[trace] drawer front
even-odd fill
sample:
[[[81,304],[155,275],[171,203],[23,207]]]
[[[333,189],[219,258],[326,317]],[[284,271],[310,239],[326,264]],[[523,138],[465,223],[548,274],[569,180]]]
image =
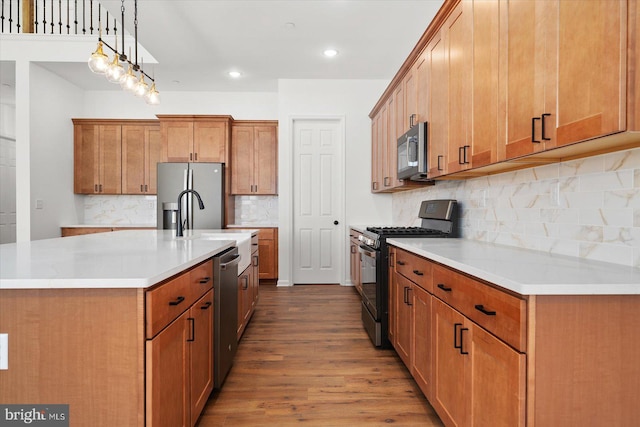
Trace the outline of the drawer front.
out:
[[[434,265],[433,270],[433,294],[447,303],[478,324],[518,350],[524,352],[526,351],[526,301],[442,266]]]
[[[432,270],[433,264],[429,261],[421,257],[398,248],[396,251],[396,259],[395,261],[396,271],[412,281],[427,291],[433,294],[433,283]]]
[[[257,236],[252,236],[251,241],[251,250],[252,254],[259,250],[259,233],[255,235]]]
[[[213,287],[213,261],[209,260],[195,267],[189,272],[190,284],[190,294],[194,301],[198,299]]]
[[[197,299],[191,289],[191,283],[189,272],[177,276],[177,277],[146,292],[145,298],[146,312],[146,335],[148,339],[152,338],[194,303]]]
[[[275,237],[275,229],[273,228],[266,228],[262,229],[259,229],[258,234],[258,235],[260,239],[269,240],[273,240]]]

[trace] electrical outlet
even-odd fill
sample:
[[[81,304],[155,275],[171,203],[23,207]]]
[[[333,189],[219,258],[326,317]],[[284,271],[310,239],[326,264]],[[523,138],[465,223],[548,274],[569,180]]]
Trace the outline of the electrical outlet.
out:
[[[155,201],[151,200],[150,200],[146,203],[148,203],[148,208],[151,209],[155,209],[156,205],[155,207]]]
[[[43,200],[41,199],[36,199],[35,202],[35,208],[38,209],[43,209]]]
[[[3,332],[0,336],[0,370],[8,370],[8,334]]]

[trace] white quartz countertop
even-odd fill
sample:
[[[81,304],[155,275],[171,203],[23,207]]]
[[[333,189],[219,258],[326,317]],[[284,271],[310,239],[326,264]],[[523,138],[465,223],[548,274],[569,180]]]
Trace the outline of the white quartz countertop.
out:
[[[235,233],[229,232],[229,240],[220,237],[226,230],[186,230],[184,238],[175,238],[175,230],[126,230],[121,231],[33,241],[0,245],[0,289],[88,288],[146,288],[170,277],[236,245]]]
[[[463,239],[409,238],[386,239],[388,243],[470,275],[523,295],[640,295],[640,269],[626,266],[506,246]]]
[[[148,228],[155,229],[157,225],[153,224],[72,224],[70,225],[64,225],[60,227],[65,228],[124,228],[122,229],[131,228]]]

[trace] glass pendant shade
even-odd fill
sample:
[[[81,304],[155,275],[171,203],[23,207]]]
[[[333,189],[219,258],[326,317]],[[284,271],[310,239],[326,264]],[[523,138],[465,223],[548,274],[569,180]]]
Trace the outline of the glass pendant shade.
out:
[[[127,72],[123,77],[121,81],[121,87],[126,90],[133,92],[138,81],[136,77],[133,72],[133,68],[130,64]]]
[[[136,84],[134,90],[135,95],[140,97],[144,97],[147,93],[149,89],[149,85],[145,82],[143,72],[142,74],[141,72],[139,81]]]
[[[155,85],[155,82],[153,82],[150,89],[149,90],[145,96],[145,100],[147,104],[153,105],[157,105],[160,104],[160,97]]]
[[[92,72],[99,74],[104,74],[109,66],[108,56],[104,54],[103,49],[103,45],[101,41],[99,41],[95,52],[93,52],[88,61],[88,65]]]
[[[117,53],[116,53],[113,60],[107,69],[106,76],[107,80],[113,83],[120,83],[125,74],[125,71],[123,67],[119,62],[119,58]]]

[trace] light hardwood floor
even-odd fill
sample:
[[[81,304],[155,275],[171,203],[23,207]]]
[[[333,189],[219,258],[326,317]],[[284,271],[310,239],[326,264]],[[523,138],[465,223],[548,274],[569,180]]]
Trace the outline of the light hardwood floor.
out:
[[[354,288],[331,285],[301,285],[288,288],[261,285],[259,302],[254,315],[242,339],[232,368],[221,391],[212,393],[196,427],[231,426],[285,426],[302,424],[309,426],[372,426],[393,424],[404,426],[442,426],[440,420],[413,380],[394,350],[380,350],[373,347],[361,324],[360,315],[360,299]]]

